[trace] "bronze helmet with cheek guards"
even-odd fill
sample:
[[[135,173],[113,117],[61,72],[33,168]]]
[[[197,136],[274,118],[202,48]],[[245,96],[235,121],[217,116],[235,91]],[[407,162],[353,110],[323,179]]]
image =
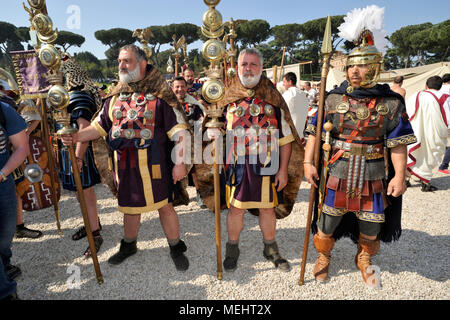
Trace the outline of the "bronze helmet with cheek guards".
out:
[[[381,72],[382,71],[383,59],[382,53],[378,51],[374,44],[373,35],[371,31],[365,29],[360,35],[355,43],[358,46],[352,50],[349,55],[347,59],[346,66],[346,70],[351,66],[358,65],[368,65],[369,69],[365,76],[360,85],[363,88],[370,88],[374,87],[377,83]],[[346,71],[346,73],[347,80],[350,84],[350,80]]]

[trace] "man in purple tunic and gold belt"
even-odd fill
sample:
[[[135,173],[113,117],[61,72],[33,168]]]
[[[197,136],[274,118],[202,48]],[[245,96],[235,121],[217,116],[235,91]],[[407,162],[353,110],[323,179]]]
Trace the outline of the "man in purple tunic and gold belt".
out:
[[[224,120],[226,130],[227,150],[225,154],[226,203],[229,209],[227,220],[228,241],[226,245],[225,259],[223,264],[226,271],[236,270],[239,254],[239,237],[244,225],[244,212],[248,210],[259,217],[259,225],[262,233],[264,246],[263,256],[274,264],[277,269],[286,272],[290,271],[290,264],[281,256],[275,239],[277,218],[283,218],[290,214],[297,195],[303,172],[301,165],[304,151],[284,99],[269,79],[262,75],[263,59],[258,49],[248,48],[241,51],[238,60],[238,75],[227,86],[225,96],[219,103],[219,107],[224,108]],[[216,139],[221,136],[217,130],[208,128],[208,137]]]
[[[117,189],[118,207],[120,212],[124,213],[124,237],[121,241],[120,250],[107,261],[116,266],[137,251],[137,238],[142,213],[158,210],[161,223],[169,244],[171,256],[178,270],[183,271],[188,269],[189,263],[185,255],[186,246],[179,236],[179,220],[173,207],[171,192],[173,184],[186,176],[186,167],[182,160],[183,156],[182,151],[175,153],[174,165],[171,158],[170,142],[178,138],[181,143],[184,135],[188,134],[186,118],[176,97],[157,69],[148,64],[146,54],[135,45],[128,45],[121,48],[118,59],[119,65],[119,83],[108,96],[101,111],[88,127],[69,137],[64,135],[62,139],[64,144],[93,140],[101,136],[106,138],[106,142],[113,155],[111,160],[115,185]]]

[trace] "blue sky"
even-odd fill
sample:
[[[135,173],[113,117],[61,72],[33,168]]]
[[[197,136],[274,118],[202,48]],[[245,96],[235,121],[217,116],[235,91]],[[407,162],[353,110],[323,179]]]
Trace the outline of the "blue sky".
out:
[[[100,29],[108,29],[116,27],[126,28],[132,30],[153,25],[163,25],[186,22],[198,25],[202,25],[202,15],[208,8],[202,0],[168,0],[164,1],[144,0],[47,0],[47,8],[56,28],[73,32],[83,35],[87,40],[81,48],[68,49],[70,53],[82,51],[90,51],[100,59],[104,58],[104,51],[109,49],[94,38],[94,32]],[[235,19],[263,19],[268,21],[271,26],[290,23],[303,23],[310,20],[327,16],[345,14],[355,8],[361,8],[374,4],[385,8],[385,29],[389,35],[403,26],[417,24],[426,22],[437,23],[450,19],[450,1],[440,0],[374,0],[370,1],[362,0],[347,0],[343,1],[329,0],[310,1],[292,0],[222,0],[217,7],[226,22],[231,17]],[[28,16],[21,4],[27,0],[0,0],[0,21],[6,21],[17,26],[29,26]],[[68,11],[74,6],[79,9],[80,15],[79,26],[72,24],[77,21],[69,19],[75,11]],[[193,44],[190,48],[197,47],[202,44]],[[71,23],[75,28],[70,29]]]

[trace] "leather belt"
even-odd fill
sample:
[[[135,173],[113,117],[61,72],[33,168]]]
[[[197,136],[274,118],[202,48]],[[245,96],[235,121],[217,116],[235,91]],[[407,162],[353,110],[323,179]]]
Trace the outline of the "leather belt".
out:
[[[370,160],[379,159],[384,157],[384,147],[382,143],[378,144],[372,145],[357,144],[344,141],[338,141],[334,141],[333,146],[333,150],[343,150],[344,152],[341,157],[348,158],[352,155],[356,155],[365,156],[366,160]]]

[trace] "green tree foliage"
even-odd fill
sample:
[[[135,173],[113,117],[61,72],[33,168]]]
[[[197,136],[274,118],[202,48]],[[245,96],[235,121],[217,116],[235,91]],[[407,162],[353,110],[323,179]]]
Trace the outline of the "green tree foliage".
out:
[[[189,51],[188,56],[188,62],[190,67],[194,69],[195,74],[199,74],[203,71],[206,66],[206,69],[209,65],[209,64],[204,58],[199,50],[200,49],[193,49]]]
[[[255,46],[265,41],[270,37],[271,33],[271,28],[269,23],[266,20],[257,19],[253,20],[247,21],[238,25],[236,29],[237,36],[237,40],[241,45],[245,47],[250,46]]]
[[[302,30],[303,40],[307,40],[311,41],[315,43],[321,48],[325,27],[326,27],[327,17],[323,17],[325,18],[321,18],[308,21],[302,25]],[[338,35],[339,31],[338,28],[344,21],[344,15],[339,15],[330,17],[331,21],[332,44],[334,49],[341,43],[342,39],[340,39]]]
[[[277,25],[272,28],[272,33],[275,39],[269,43],[274,47],[277,48],[287,47],[289,49],[294,49],[297,44],[301,39],[302,30],[302,24],[293,24]]]
[[[421,31],[415,33],[410,36],[411,47],[414,51],[420,65],[424,65],[428,62],[434,62],[441,61],[447,57],[450,44],[450,20],[434,25]]]
[[[58,31],[58,36],[55,42],[53,43],[56,45],[60,45],[66,53],[68,49],[73,46],[81,47],[81,45],[85,42],[85,38],[82,36],[78,34],[67,31]]]
[[[27,50],[32,50],[33,47],[32,46],[30,42],[31,41],[29,31],[29,27],[18,27],[15,31],[15,32],[18,37],[20,42],[22,43],[26,43],[27,45]]]
[[[113,28],[106,30],[99,30],[94,33],[95,38],[100,41],[105,45],[110,47],[105,53],[105,54],[112,64],[116,64],[118,56],[120,47],[125,45],[135,43],[136,39],[132,37],[133,32],[130,30],[122,28]]]
[[[152,52],[153,50],[152,60],[155,65],[159,67],[164,68],[167,60],[163,62],[158,56],[160,52],[161,45],[168,44],[173,45],[173,35],[177,35],[176,36],[177,41],[181,36],[185,36],[185,43],[188,45],[198,40],[200,36],[201,32],[199,27],[193,24],[189,23],[182,23],[178,24],[172,24],[164,26],[151,26],[149,27],[155,37],[150,39],[149,44],[152,45]]]
[[[393,33],[389,38],[390,41],[397,50],[397,54],[403,59],[405,64],[404,67],[406,68],[410,66],[411,59],[412,59],[416,52],[413,48],[412,36],[417,33],[425,30],[433,26],[431,23],[423,23],[425,24],[411,25],[401,28]]]
[[[263,68],[270,68],[274,66],[275,65],[281,65],[281,61],[282,57],[281,53],[281,49],[276,50],[271,46],[268,44],[261,44],[256,46],[256,47],[261,53],[263,57],[264,63]]]
[[[0,50],[2,53],[6,53],[10,51],[19,50],[23,50],[23,46],[20,44],[21,40],[19,37],[16,33],[17,27],[7,22],[0,21]]]
[[[7,52],[14,51],[24,50],[22,43],[21,45],[21,40],[16,33],[17,27],[7,22],[0,21],[0,67],[5,69],[12,74],[14,74],[13,69],[12,61],[10,56]]]

